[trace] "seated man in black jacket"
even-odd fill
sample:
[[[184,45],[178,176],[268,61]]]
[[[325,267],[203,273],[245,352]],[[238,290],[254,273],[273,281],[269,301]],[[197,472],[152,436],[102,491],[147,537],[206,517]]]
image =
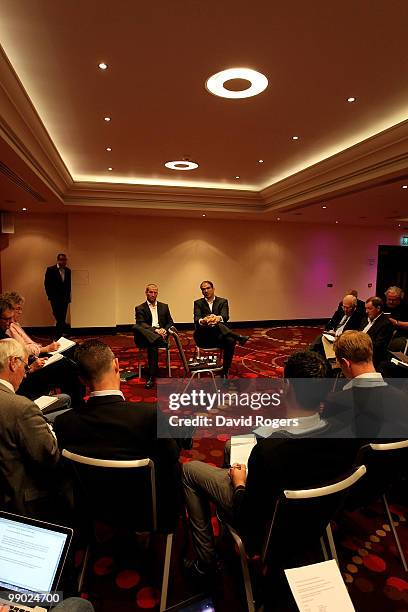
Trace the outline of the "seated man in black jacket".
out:
[[[167,438],[158,439],[157,431],[159,426],[163,432],[165,425],[160,422],[165,417],[151,404],[127,402],[120,389],[119,361],[108,346],[99,340],[86,340],[75,352],[81,376],[91,391],[90,396],[87,402],[57,417],[54,423],[54,428],[60,448],[64,448],[76,453],[96,458],[121,460],[149,458],[155,462],[158,504],[158,519],[161,526],[173,527],[180,513],[180,494],[181,488],[179,458],[179,447],[173,439]],[[112,492],[112,503],[119,507],[119,503]],[[108,504],[105,487],[102,492],[106,495],[105,504]]]
[[[308,488],[340,476],[351,467],[359,446],[358,440],[318,439],[322,424],[319,412],[321,397],[318,390],[311,394],[304,394],[304,378],[324,378],[327,374],[326,364],[320,356],[311,351],[300,351],[290,356],[285,366],[285,377],[291,377],[287,398],[287,416],[298,420],[298,427],[301,433],[289,428],[272,436],[258,440],[251,453],[248,463],[248,478],[245,465],[233,465],[229,470],[214,467],[199,461],[192,461],[183,465],[183,486],[197,560],[187,563],[189,570],[197,576],[212,575],[216,562],[216,551],[211,523],[210,502],[216,503],[244,537],[251,550],[259,552],[277,499],[284,489]],[[326,388],[323,380],[321,388]]]
[[[331,318],[327,323],[325,327],[325,331],[336,337],[340,336],[345,331],[351,329],[358,329],[361,323],[363,313],[359,307],[357,297],[351,294],[344,295],[344,297],[338,308]],[[322,340],[322,335],[320,334],[313,342],[310,346],[310,350],[315,351],[324,356],[324,352]]]

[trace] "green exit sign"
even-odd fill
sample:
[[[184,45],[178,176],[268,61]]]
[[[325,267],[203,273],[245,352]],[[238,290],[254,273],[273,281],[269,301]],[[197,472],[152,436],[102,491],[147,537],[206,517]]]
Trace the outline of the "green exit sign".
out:
[[[400,238],[400,242],[401,246],[408,246],[408,236],[405,235]]]

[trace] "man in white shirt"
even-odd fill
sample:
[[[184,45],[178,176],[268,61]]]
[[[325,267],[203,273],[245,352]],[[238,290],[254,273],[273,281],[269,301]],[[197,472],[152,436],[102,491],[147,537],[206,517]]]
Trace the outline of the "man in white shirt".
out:
[[[157,301],[158,291],[157,285],[153,284],[148,284],[145,289],[146,301],[135,307],[135,317],[136,323],[133,329],[135,344],[139,347],[147,348],[148,358],[148,376],[146,381],[145,388],[149,389],[153,387],[155,378],[158,374],[158,347],[167,347],[167,339],[168,329],[174,325],[168,305]]]

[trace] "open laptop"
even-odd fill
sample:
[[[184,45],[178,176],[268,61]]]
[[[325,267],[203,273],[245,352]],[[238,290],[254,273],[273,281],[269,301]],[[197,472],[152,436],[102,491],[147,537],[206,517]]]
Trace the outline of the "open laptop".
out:
[[[73,529],[5,512],[0,511],[0,604],[8,604],[12,611],[37,612],[46,612],[46,607],[55,606],[58,601],[51,595],[45,598],[45,603],[41,603],[41,597],[38,593],[56,592],[73,535]]]

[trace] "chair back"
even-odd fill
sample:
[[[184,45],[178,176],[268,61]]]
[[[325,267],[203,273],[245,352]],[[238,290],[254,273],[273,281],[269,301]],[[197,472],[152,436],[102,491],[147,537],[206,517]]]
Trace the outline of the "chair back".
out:
[[[406,474],[408,470],[408,440],[381,443],[369,443],[364,445],[359,449],[357,457],[357,463],[363,462],[367,469],[367,473],[366,478],[362,481],[351,491],[346,503],[346,510],[353,510],[367,506],[386,493],[392,484],[400,479],[404,473]]]
[[[190,368],[183,348],[181,342],[180,338],[176,330],[169,328],[168,333],[174,340],[180,356],[186,376],[191,374],[190,369]]]
[[[333,516],[342,506],[351,488],[365,475],[366,469],[363,464],[344,478],[314,488],[298,490],[285,490],[278,499],[275,506],[273,516],[262,554],[263,561],[270,565],[277,564],[284,568],[287,562],[292,563],[294,559],[299,559],[300,563],[304,562],[304,556],[314,545],[319,544],[319,540]],[[274,553],[278,556],[273,559]]]
[[[62,455],[70,464],[73,470],[75,478],[76,507],[80,507],[90,520],[100,520],[109,524],[117,524],[133,528],[137,531],[153,532],[157,530],[156,478],[154,462],[148,458],[133,460],[111,460],[94,458],[77,454],[63,448]]]

